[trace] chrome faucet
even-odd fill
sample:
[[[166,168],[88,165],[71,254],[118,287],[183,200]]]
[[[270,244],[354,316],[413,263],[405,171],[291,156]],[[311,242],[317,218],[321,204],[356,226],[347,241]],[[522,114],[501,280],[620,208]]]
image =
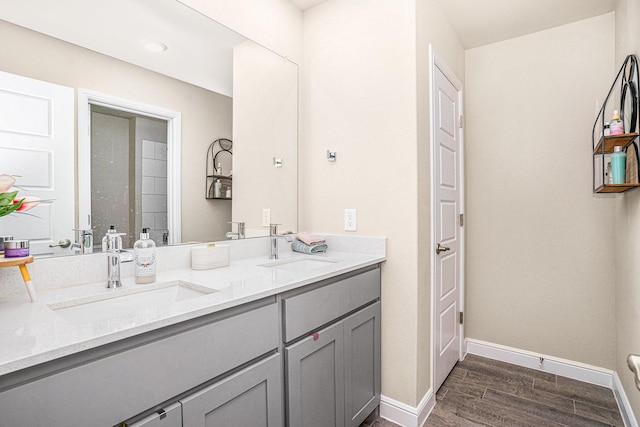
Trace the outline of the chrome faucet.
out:
[[[125,233],[107,233],[107,245],[106,252],[108,259],[108,280],[105,288],[113,289],[122,287],[120,271],[120,265],[124,262],[132,262],[134,258],[132,253],[122,249],[122,240],[120,236],[125,235]]]
[[[244,239],[245,237],[245,222],[228,222],[228,224],[237,224],[237,232],[227,232],[225,235],[226,238],[231,238],[235,236],[239,239]]]
[[[75,233],[75,242],[71,246],[71,250],[82,254],[89,253],[93,252],[93,229],[72,229]]]
[[[279,259],[278,248],[278,242],[279,238],[283,238],[290,242],[294,239],[292,236],[284,234],[279,236],[277,228],[279,224],[270,224],[269,227],[270,231],[271,247],[270,255],[269,259]]]

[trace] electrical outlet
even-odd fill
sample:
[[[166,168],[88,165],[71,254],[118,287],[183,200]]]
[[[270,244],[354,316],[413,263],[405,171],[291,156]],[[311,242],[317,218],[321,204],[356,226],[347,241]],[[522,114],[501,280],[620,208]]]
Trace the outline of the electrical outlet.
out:
[[[356,209],[345,209],[344,212],[344,230],[347,231],[356,231],[357,227],[357,220]]]
[[[270,211],[271,210],[266,208],[262,210],[262,226],[267,227],[271,224]]]

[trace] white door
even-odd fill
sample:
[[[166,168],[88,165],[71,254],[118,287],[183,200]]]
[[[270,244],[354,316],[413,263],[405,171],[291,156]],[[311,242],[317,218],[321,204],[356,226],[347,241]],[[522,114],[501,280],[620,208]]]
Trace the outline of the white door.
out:
[[[12,235],[16,239],[30,239],[30,251],[32,255],[72,254],[70,248],[52,247],[64,239],[74,239],[74,91],[70,88],[7,73],[0,72],[0,172],[17,176],[18,196],[36,196],[45,201],[24,214],[16,213],[0,218],[0,235]]]
[[[435,202],[434,207],[435,227],[434,243],[435,247],[434,278],[435,318],[434,341],[435,391],[440,387],[459,359],[461,347],[459,320],[461,297],[460,285],[461,281],[461,237],[459,220],[461,211],[461,160],[460,105],[459,92],[438,66],[434,65],[433,86],[434,148],[433,155],[434,179],[433,186]]]

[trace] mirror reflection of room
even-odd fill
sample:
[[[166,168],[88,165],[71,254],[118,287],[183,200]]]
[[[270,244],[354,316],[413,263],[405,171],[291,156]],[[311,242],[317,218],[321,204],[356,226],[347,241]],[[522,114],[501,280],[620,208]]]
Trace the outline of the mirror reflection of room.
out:
[[[0,71],[10,77],[64,89],[66,101],[53,104],[70,109],[60,116],[57,108],[52,114],[65,122],[42,123],[43,128],[66,129],[64,155],[44,150],[43,161],[55,174],[48,183],[35,182],[26,168],[2,169],[0,173],[18,174],[25,190],[50,201],[33,210],[35,217],[15,216],[4,222],[2,233],[30,240],[32,254],[39,256],[63,256],[99,250],[101,240],[110,224],[124,234],[123,245],[130,248],[143,228],[151,228],[150,236],[158,246],[195,242],[211,242],[233,238],[238,222],[246,224],[246,237],[266,236],[270,230],[262,224],[262,210],[270,209],[272,222],[284,223],[282,230],[297,231],[297,120],[298,66],[174,0],[158,0],[155,14],[143,23],[133,22],[136,15],[113,11],[140,7],[139,2],[115,0],[97,18],[94,6],[77,1],[76,14],[84,17],[72,31],[51,20],[34,20],[27,2],[8,5],[0,22],[0,37],[13,42],[0,45]],[[101,105],[89,99],[90,109],[84,102],[83,92],[128,103],[147,105],[176,115],[175,123],[169,122],[167,131],[155,130],[152,135],[139,137],[129,130],[137,148],[126,150],[123,138],[119,149],[96,146],[93,136],[108,140],[126,132],[123,123],[146,120],[108,111],[112,104]],[[224,197],[208,199],[202,190],[207,178],[206,155],[209,144],[224,137],[241,150],[233,155],[233,197]],[[155,157],[160,143],[167,143],[166,177],[142,174],[143,140],[154,147],[154,157],[145,160],[155,164],[164,160]],[[143,33],[166,36],[164,52],[148,52],[141,43]],[[0,150],[21,148],[14,133],[0,141]],[[284,159],[284,167],[276,169],[273,165],[273,157]],[[54,16],[61,11],[52,6],[42,13]],[[16,164],[15,156],[1,156],[7,164]],[[106,123],[119,126],[119,130],[106,130]],[[171,146],[175,142],[179,148],[172,155]],[[117,37],[110,37],[113,28],[118,28]],[[64,181],[58,181],[58,174],[64,171]],[[1,89],[14,90],[3,82]],[[167,190],[162,189],[163,177],[167,182]],[[84,135],[85,124],[92,137]],[[58,245],[68,239],[72,245]],[[168,197],[161,201],[164,190]]]

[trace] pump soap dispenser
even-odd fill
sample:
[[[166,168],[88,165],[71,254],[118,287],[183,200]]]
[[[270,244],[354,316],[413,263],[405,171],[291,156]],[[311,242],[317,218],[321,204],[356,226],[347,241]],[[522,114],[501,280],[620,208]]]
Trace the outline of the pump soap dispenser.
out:
[[[156,266],[155,262],[156,258],[156,246],[154,241],[149,238],[149,228],[143,228],[142,232],[140,235],[140,240],[136,241],[134,245],[135,275],[135,282],[139,284],[150,283],[154,282],[156,279]]]

